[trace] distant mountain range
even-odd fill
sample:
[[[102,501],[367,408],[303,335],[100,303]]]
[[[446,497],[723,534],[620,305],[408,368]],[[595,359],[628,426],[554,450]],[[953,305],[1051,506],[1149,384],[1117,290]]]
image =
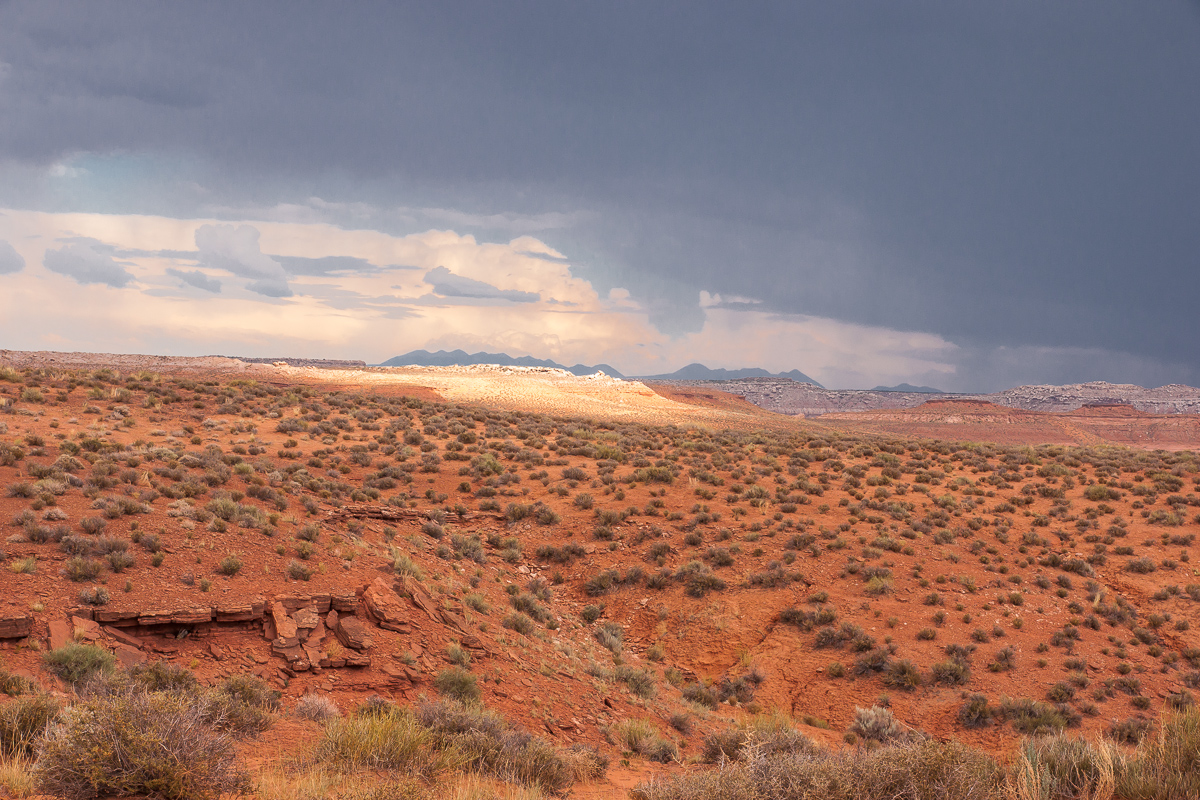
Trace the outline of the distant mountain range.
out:
[[[895,386],[878,386],[870,391],[883,392],[898,392],[917,393],[940,394],[944,393],[942,390],[926,386],[916,386],[906,383],[902,383]]]
[[[792,370],[787,372],[773,373],[761,368],[747,368],[732,370],[709,368],[699,363],[692,363],[672,373],[646,376],[639,376],[639,379],[664,381],[675,380],[738,380],[752,378],[774,378],[789,379],[797,382],[806,383],[823,388],[818,382],[798,370]]]
[[[600,371],[613,377],[624,379],[623,375],[610,365],[600,364],[593,366],[578,364],[571,366],[566,366],[550,360],[533,358],[529,356],[513,357],[506,354],[480,352],[469,354],[460,349],[452,351],[441,350],[433,353],[425,350],[417,350],[389,359],[378,366],[390,367],[399,366],[464,366],[484,364],[493,364],[503,366],[542,367],[562,369],[576,375],[590,375]]]
[[[503,366],[544,367],[562,369],[576,375],[590,375],[600,371],[613,377],[623,379],[627,377],[608,364],[566,366],[547,359],[539,359],[529,356],[513,357],[503,353],[478,352],[471,354],[458,349],[453,351],[442,350],[435,352],[416,350],[390,359],[377,366],[463,366],[485,364],[494,364]],[[634,379],[669,381],[674,380],[735,380],[751,378],[782,378],[810,384],[823,388],[819,383],[796,369],[788,372],[772,373],[762,368],[726,369],[711,369],[699,363],[692,363],[672,373],[638,377]],[[906,391],[938,391],[921,388]]]

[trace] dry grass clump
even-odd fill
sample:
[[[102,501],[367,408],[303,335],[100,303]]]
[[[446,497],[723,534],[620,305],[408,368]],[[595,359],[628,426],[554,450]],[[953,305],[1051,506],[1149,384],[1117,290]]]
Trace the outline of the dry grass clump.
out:
[[[1162,718],[1157,737],[1146,739],[1118,773],[1116,780],[1116,793],[1126,800],[1177,800],[1200,797],[1200,712],[1192,707],[1179,712],[1168,714]]]
[[[811,754],[817,752],[816,744],[793,726],[790,719],[782,715],[775,714],[756,717],[736,728],[712,734],[704,738],[702,756],[707,763],[719,763],[780,755]]]
[[[18,696],[24,694],[32,693],[36,688],[32,681],[21,675],[9,671],[0,665],[0,694],[12,696]]]
[[[325,724],[324,735],[314,751],[316,760],[340,769],[351,770],[397,770],[428,779],[445,770],[459,765],[460,761],[456,753],[443,753],[435,750],[433,737],[428,730],[417,721],[415,715],[406,710],[397,709],[388,713],[357,714],[346,718],[332,718]]]
[[[34,695],[27,697],[22,697],[0,706],[0,760],[27,759],[35,754],[37,742],[49,725],[55,720],[61,709],[61,703],[48,695]]]
[[[650,721],[643,719],[627,719],[618,722],[609,728],[608,734],[612,742],[627,752],[641,755],[651,761],[666,763],[676,760],[679,756],[678,748],[675,743],[661,735]]]
[[[302,719],[319,722],[325,722],[340,715],[337,705],[327,696],[309,693],[303,696],[296,702],[295,714]]]
[[[726,763],[722,768],[643,783],[630,792],[633,800],[760,800],[894,800],[898,798],[954,798],[958,800],[1001,800],[1003,771],[989,756],[958,743],[925,742],[880,747],[874,750],[853,752],[804,751],[764,756],[753,754],[746,760]]]
[[[395,770],[428,780],[447,770],[470,770],[553,793],[562,793],[576,781],[602,773],[606,765],[596,752],[588,750],[560,750],[522,730],[513,727],[491,712],[450,702],[424,703],[415,711],[377,703],[346,718],[332,718],[326,722],[325,735],[315,751],[316,760],[342,769]]]

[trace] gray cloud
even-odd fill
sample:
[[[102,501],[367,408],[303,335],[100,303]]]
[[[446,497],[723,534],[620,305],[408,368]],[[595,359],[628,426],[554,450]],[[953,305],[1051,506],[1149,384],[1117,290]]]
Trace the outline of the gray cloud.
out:
[[[11,274],[19,272],[25,267],[25,259],[16,251],[10,243],[4,240],[0,240],[0,274]]]
[[[279,262],[261,252],[259,242],[260,232],[251,225],[207,224],[199,227],[194,235],[199,252],[199,260],[202,265],[227,271],[235,276],[253,279],[245,286],[250,291],[270,297],[289,297],[293,294],[287,282],[287,273]]]
[[[271,258],[281,264],[288,274],[294,276],[312,276],[317,277],[340,273],[366,274],[378,272],[380,268],[363,259],[347,256],[331,256],[314,258],[304,257],[272,255]]]
[[[121,289],[135,278],[109,255],[98,252],[90,246],[82,243],[72,243],[56,250],[46,250],[43,259],[44,266],[53,272],[72,278],[80,284],[100,284]]]
[[[444,266],[440,266],[426,273],[425,281],[434,288],[435,293],[445,297],[504,300],[519,303],[537,302],[540,298],[539,293],[514,290],[503,290],[484,282],[454,274]]]
[[[198,270],[193,270],[185,271],[172,268],[167,268],[166,273],[179,279],[186,284],[203,290],[212,293],[220,293],[222,288],[222,282],[209,276]]]

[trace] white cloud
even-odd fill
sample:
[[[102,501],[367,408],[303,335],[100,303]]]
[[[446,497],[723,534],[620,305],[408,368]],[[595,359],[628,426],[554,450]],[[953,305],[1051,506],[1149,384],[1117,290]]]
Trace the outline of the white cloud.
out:
[[[292,292],[288,285],[288,276],[282,265],[262,252],[259,244],[260,232],[251,225],[206,224],[199,227],[195,233],[195,244],[199,250],[201,264],[226,271],[236,276],[255,279],[246,286],[250,291],[270,297],[291,297]]]
[[[718,293],[710,293],[702,289],[699,293],[699,304],[701,308],[711,308],[724,306],[753,305],[758,305],[762,304],[762,300],[735,295],[729,295],[723,296]]]
[[[608,362],[627,374],[666,373],[692,361],[728,368],[758,366],[775,371],[798,369],[831,386],[867,386],[904,381],[945,385],[960,354],[954,344],[927,334],[856,325],[813,316],[771,314],[748,298],[700,293],[704,324],[697,332],[673,338],[658,330],[626,288],[613,288],[602,297],[589,282],[576,276],[566,256],[528,235],[504,243],[478,242],[473,236],[435,230],[403,237],[324,224],[258,221],[253,225],[126,215],[64,214],[12,211],[0,213],[0,238],[19,243],[26,261],[39,262],[49,241],[71,239],[61,250],[85,247],[90,264],[116,269],[103,282],[124,287],[104,303],[90,302],[86,287],[49,288],[42,270],[25,270],[6,278],[6,293],[0,293],[0,318],[11,321],[9,347],[132,352],[278,354],[361,358],[373,363],[418,348],[484,350],[553,359],[567,364]],[[129,254],[121,264],[81,242]],[[286,303],[253,294],[271,288],[290,293]],[[218,270],[250,282],[247,289],[217,280]],[[442,295],[430,295],[431,283]]]
[[[101,284],[116,288],[123,288],[135,278],[111,257],[84,243],[70,243],[59,249],[46,251],[43,258],[43,265],[51,271],[71,278],[81,284]]]

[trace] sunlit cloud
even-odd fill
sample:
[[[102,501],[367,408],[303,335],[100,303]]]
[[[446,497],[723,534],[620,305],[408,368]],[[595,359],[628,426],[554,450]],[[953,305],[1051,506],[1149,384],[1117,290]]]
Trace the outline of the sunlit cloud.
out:
[[[439,229],[399,237],[373,230],[349,230],[322,223],[191,220],[147,216],[45,213],[13,210],[0,215],[0,239],[14,243],[12,256],[34,266],[10,274],[0,308],[8,324],[8,346],[29,349],[75,349],[188,354],[296,355],[360,358],[375,364],[412,349],[465,349],[549,358],[567,364],[611,363],[626,374],[660,374],[697,360],[714,367],[760,366],[775,372],[798,368],[827,385],[865,386],[920,378],[933,383],[953,377],[958,347],[940,336],[846,323],[821,317],[770,313],[755,298],[701,292],[695,301],[704,321],[696,331],[671,337],[655,326],[638,300],[620,286],[601,293],[574,272],[568,257],[534,237],[522,236],[507,242],[479,242],[475,237]]]

